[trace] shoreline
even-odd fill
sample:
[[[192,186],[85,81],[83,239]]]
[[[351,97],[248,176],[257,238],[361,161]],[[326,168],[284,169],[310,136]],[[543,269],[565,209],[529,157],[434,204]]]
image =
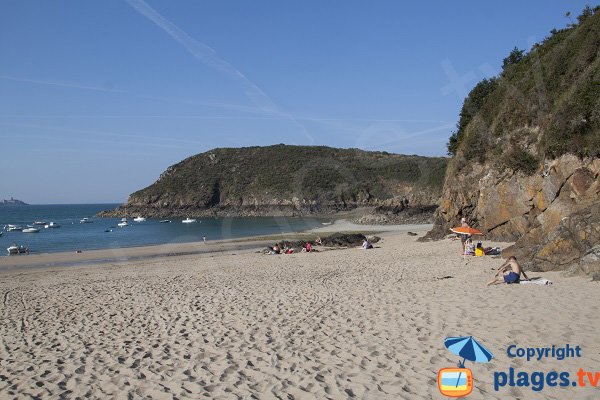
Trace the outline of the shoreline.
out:
[[[366,234],[380,234],[386,232],[401,232],[431,230],[432,224],[419,225],[415,224],[401,225],[364,225],[356,224],[344,219],[338,219],[327,225],[302,231],[268,235],[210,241],[205,243],[200,241],[181,243],[169,243],[154,245],[88,250],[79,253],[75,252],[37,253],[0,257],[0,272],[49,268],[104,264],[117,262],[124,263],[139,262],[144,260],[198,255],[219,254],[224,254],[231,251],[240,252],[258,251],[278,239],[291,239],[308,235],[314,235],[350,232],[360,232]]]

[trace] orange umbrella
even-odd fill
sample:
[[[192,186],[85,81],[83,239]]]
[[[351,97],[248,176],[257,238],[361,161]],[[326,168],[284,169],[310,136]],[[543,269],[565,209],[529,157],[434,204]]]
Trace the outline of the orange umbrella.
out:
[[[453,232],[459,234],[478,235],[483,235],[483,232],[480,231],[474,228],[468,227],[456,227],[449,229]]]

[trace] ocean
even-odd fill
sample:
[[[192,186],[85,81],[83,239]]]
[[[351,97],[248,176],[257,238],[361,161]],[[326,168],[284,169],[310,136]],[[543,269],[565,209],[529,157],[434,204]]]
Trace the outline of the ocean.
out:
[[[321,221],[315,218],[264,217],[244,218],[198,218],[196,223],[185,224],[181,222],[183,218],[169,218],[173,223],[160,223],[158,219],[148,219],[143,222],[133,222],[133,217],[128,220],[129,226],[120,228],[116,225],[121,221],[117,218],[99,218],[93,217],[98,211],[115,208],[119,204],[75,204],[71,205],[33,205],[16,207],[12,206],[0,206],[0,229],[9,224],[25,227],[36,221],[53,222],[59,224],[61,228],[47,229],[42,226],[35,226],[40,229],[40,233],[27,233],[2,230],[3,234],[0,238],[0,255],[7,255],[6,248],[13,244],[27,246],[31,253],[67,252],[80,250],[109,249],[174,243],[197,242],[206,236],[207,241],[284,233],[297,232],[321,226]],[[79,223],[83,217],[89,218],[93,223]]]

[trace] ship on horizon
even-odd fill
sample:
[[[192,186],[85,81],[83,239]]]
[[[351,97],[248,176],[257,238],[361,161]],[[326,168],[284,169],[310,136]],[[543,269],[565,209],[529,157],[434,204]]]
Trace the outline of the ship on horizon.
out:
[[[4,200],[0,201],[0,206],[25,206],[30,205],[18,199],[15,199],[11,196],[10,200],[2,199]]]

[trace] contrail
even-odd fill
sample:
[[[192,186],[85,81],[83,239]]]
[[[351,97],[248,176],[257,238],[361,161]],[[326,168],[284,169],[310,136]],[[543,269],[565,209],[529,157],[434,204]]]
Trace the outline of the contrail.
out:
[[[246,87],[245,93],[250,99],[255,104],[265,111],[270,112],[277,112],[277,107],[267,95],[242,73],[228,62],[219,57],[215,51],[210,47],[203,43],[194,39],[160,14],[146,3],[144,0],[127,0],[130,6],[147,18],[168,34],[179,43],[197,59],[207,65],[243,83]]]
[[[281,111],[265,92],[264,92],[254,83],[241,72],[228,62],[219,57],[215,51],[209,46],[191,37],[185,32],[161,15],[143,0],[126,0],[131,7],[163,30],[184,47],[192,56],[206,65],[218,71],[227,75],[241,83],[245,87],[244,92],[251,102],[261,109],[264,112],[283,116],[289,119],[302,130],[305,136],[314,144],[314,140],[307,130],[292,114]]]
[[[123,93],[127,93],[126,91],[118,89],[113,89],[95,86],[84,85],[76,83],[65,82],[45,80],[42,80],[23,78],[5,75],[0,75],[0,79],[22,82],[32,83],[70,88],[77,89],[99,91],[104,92]]]

